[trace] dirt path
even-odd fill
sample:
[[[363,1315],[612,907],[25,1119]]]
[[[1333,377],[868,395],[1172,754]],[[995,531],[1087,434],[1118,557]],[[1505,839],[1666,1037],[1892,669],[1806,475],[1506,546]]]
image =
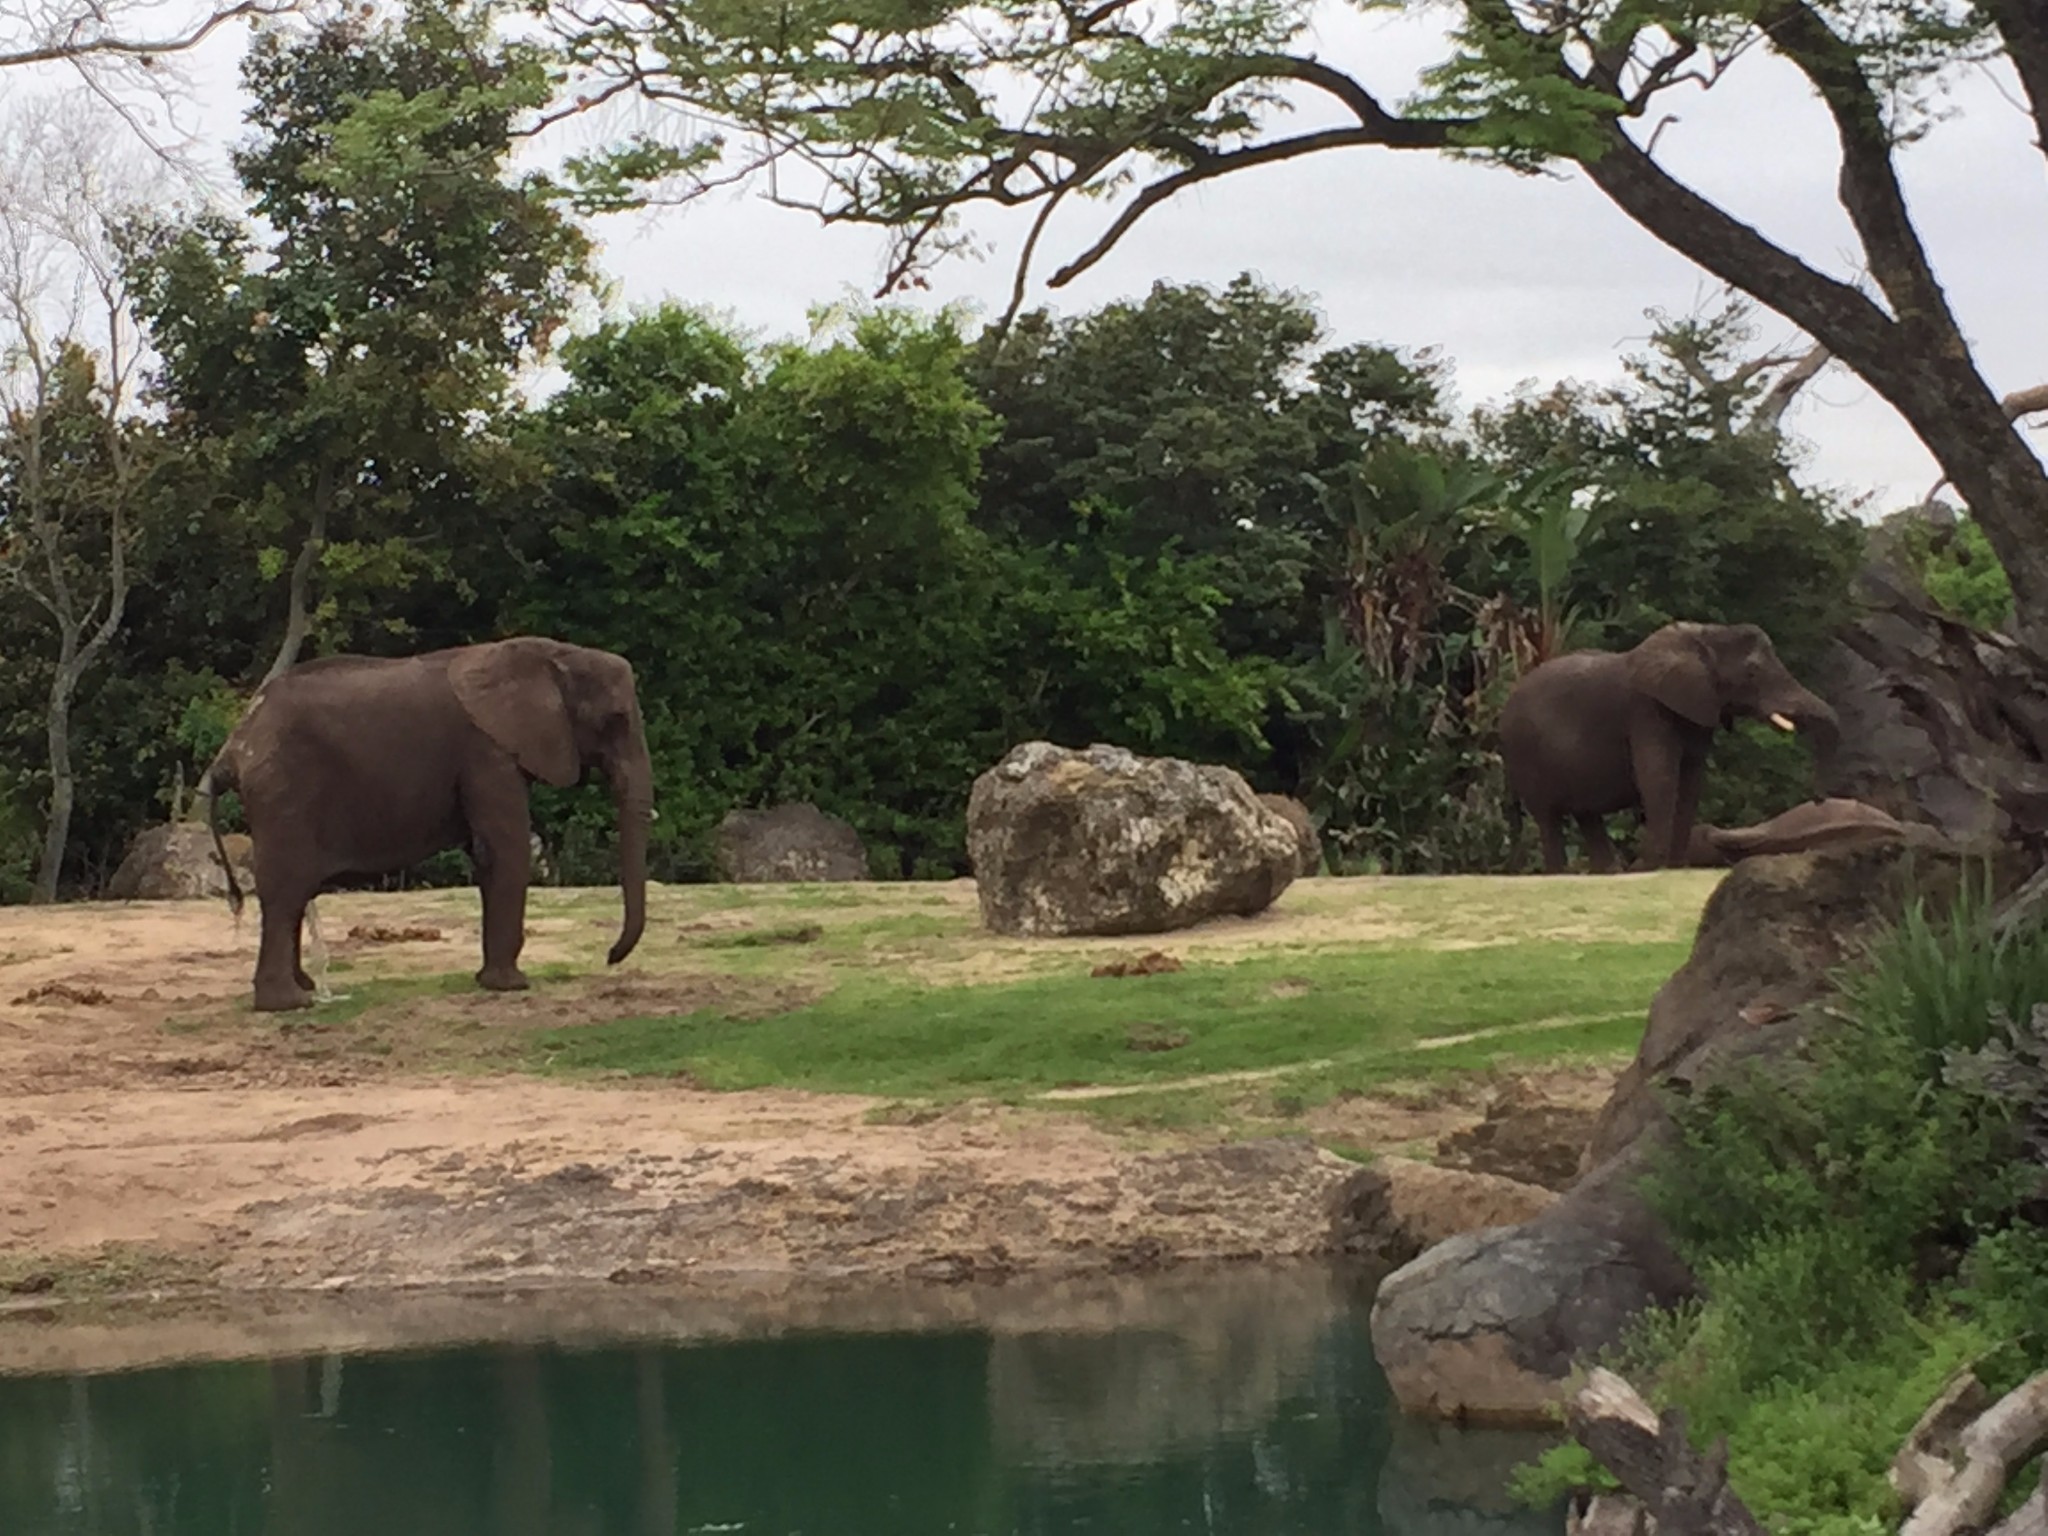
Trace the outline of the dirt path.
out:
[[[669,1081],[579,1086],[489,1069],[495,1042],[526,1026],[687,1011],[711,1001],[719,982],[645,965],[550,982],[520,997],[488,997],[460,987],[422,1002],[458,1018],[470,1051],[459,1073],[407,1057],[401,1040],[382,1055],[325,1050],[317,1025],[280,1026],[244,1013],[254,924],[235,930],[211,902],[0,910],[0,1318],[32,1312],[97,1264],[112,1287],[324,1291],[605,1282],[717,1286],[779,1277],[949,1279],[1108,1273],[1186,1260],[1309,1255],[1328,1246],[1331,1201],[1359,1168],[1301,1138],[1219,1146],[1196,1137],[1119,1137],[1080,1115],[976,1105],[905,1115],[870,1098],[777,1091],[706,1093]],[[336,958],[375,949],[378,975],[460,972],[476,942],[458,897],[327,897],[323,928]],[[1484,1102],[1472,1093],[1434,1103],[1353,1101],[1341,1107],[1346,1145],[1372,1150],[1428,1141],[1478,1121]],[[573,907],[536,915],[528,960],[588,963],[608,940],[616,918]],[[667,895],[656,898],[656,922],[680,920]]]

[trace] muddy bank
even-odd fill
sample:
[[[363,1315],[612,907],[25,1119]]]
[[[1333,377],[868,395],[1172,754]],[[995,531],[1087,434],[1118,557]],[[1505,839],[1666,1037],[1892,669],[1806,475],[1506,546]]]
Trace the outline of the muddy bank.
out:
[[[1369,1299],[1378,1270],[1340,1261],[1296,1261],[1256,1265],[1193,1264],[1158,1273],[1021,1278],[957,1285],[800,1277],[735,1277],[687,1286],[575,1284],[528,1288],[466,1286],[404,1291],[223,1293],[46,1309],[16,1303],[0,1312],[0,1375],[106,1372],[203,1361],[385,1352],[499,1343],[573,1348],[628,1343],[684,1343],[801,1333],[979,1331],[999,1337],[1047,1334],[1091,1335],[1142,1329],[1181,1334],[1253,1308],[1312,1317]]]

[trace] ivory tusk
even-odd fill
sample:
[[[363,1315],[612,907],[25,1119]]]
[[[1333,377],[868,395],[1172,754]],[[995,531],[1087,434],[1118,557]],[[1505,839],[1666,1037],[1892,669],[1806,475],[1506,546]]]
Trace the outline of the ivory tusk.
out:
[[[1773,712],[1769,717],[1770,722],[1782,730],[1792,732],[1796,730],[1795,723],[1788,717],[1782,713]]]

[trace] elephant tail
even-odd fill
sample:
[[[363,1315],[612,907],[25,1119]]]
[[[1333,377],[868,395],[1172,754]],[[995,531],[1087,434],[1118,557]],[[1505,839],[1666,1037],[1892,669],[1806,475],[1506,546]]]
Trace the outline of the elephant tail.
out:
[[[224,871],[231,914],[239,920],[244,906],[244,894],[238,883],[233,863],[226,851],[218,820],[218,797],[222,791],[237,788],[237,780],[225,749],[209,767],[197,785],[197,793],[205,797],[207,805],[207,821],[216,851]]]

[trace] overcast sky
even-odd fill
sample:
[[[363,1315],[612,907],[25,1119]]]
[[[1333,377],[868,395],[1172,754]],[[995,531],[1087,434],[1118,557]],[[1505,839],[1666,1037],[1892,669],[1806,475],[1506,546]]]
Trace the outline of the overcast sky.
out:
[[[1221,284],[1243,270],[1315,298],[1333,342],[1368,341],[1404,348],[1439,347],[1451,360],[1463,404],[1497,400],[1525,381],[1611,379],[1649,332],[1646,309],[1685,313],[1717,298],[1718,284],[1620,215],[1582,175],[1533,179],[1423,153],[1358,148],[1245,172],[1188,191],[1144,219],[1108,258],[1064,290],[1046,290],[1042,278],[1088,245],[1110,215],[1102,203],[1067,204],[1042,238],[1030,302],[1069,312],[1144,293],[1158,279]],[[1902,157],[1912,210],[1982,366],[2000,393],[2048,380],[2048,169],[2010,87],[1979,69],[1958,80],[1949,104],[1957,114]],[[601,221],[601,261],[628,307],[670,298],[713,307],[771,335],[799,332],[809,305],[871,293],[881,274],[883,236],[869,229],[823,227],[813,215],[768,205],[753,188],[679,208]],[[1657,155],[1679,177],[1814,265],[1850,277],[1853,239],[1834,194],[1835,142],[1824,112],[1789,68],[1757,53],[1709,92],[1674,93]],[[1789,426],[1814,445],[1807,479],[1876,495],[1877,512],[1920,497],[1937,476],[1931,459],[1889,408],[1855,377],[1833,367],[1805,392]],[[1438,57],[1435,22],[1326,4],[1314,49],[1397,101],[1412,88],[1417,66]],[[987,259],[943,261],[917,304],[966,301],[988,316],[1005,306],[1029,211],[976,222],[995,250]],[[200,64],[202,134],[218,149],[241,134],[232,64],[239,37]],[[1759,346],[1792,340],[1790,325],[1762,311]]]

